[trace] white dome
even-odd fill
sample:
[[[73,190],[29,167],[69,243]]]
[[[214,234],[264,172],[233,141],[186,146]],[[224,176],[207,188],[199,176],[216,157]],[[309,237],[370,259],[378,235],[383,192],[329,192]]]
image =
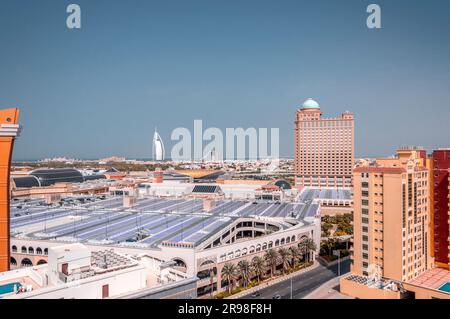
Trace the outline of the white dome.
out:
[[[309,98],[303,103],[302,108],[303,109],[319,109],[320,107],[320,106],[316,101],[311,98]]]

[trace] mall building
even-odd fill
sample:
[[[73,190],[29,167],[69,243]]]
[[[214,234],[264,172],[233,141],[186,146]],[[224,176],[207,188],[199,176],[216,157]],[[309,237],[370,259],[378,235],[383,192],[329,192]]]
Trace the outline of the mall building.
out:
[[[133,258],[144,255],[160,264],[173,262],[173,269],[182,272],[189,278],[196,278],[197,295],[202,296],[225,289],[227,283],[222,281],[221,271],[226,262],[236,263],[245,259],[250,261],[256,256],[263,256],[268,249],[290,248],[309,237],[320,247],[320,219],[321,211],[320,196],[334,196],[336,201],[345,204],[347,193],[319,192],[309,190],[307,194],[292,192],[285,183],[272,182],[266,189],[260,185],[249,186],[241,182],[233,186],[221,184],[199,184],[169,181],[160,183],[143,183],[140,187],[130,188],[111,187],[106,195],[95,194],[64,196],[52,202],[37,198],[20,198],[12,201],[10,211],[11,232],[10,251],[10,263],[12,270],[45,265],[50,262],[50,250],[67,243],[81,243],[93,253],[110,248],[116,253]],[[310,258],[315,258],[312,251]]]

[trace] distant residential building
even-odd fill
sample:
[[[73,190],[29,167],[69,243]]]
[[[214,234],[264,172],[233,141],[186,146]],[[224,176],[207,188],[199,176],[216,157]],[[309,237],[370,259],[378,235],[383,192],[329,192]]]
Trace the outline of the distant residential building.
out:
[[[315,187],[350,187],[352,182],[352,171],[354,163],[354,115],[350,112],[344,112],[339,118],[323,118],[321,109],[318,103],[312,99],[308,99],[296,113],[295,124],[295,163],[296,185],[300,187],[308,186]]]
[[[126,159],[122,157],[112,156],[113,157],[104,158],[99,160],[98,163],[103,165],[109,163],[116,163],[125,162],[126,160]]]

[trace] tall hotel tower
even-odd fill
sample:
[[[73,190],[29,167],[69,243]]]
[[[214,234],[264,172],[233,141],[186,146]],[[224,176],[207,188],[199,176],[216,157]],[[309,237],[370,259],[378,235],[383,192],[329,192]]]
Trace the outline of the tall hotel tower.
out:
[[[354,117],[352,113],[346,112],[337,118],[322,118],[322,113],[319,104],[312,99],[307,99],[296,113],[295,124],[295,163],[296,185],[301,188],[306,186],[317,187],[351,187],[354,161]]]

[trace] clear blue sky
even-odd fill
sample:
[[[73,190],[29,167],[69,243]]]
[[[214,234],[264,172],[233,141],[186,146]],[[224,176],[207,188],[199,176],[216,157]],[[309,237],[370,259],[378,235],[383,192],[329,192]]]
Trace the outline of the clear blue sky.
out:
[[[14,159],[31,159],[63,155],[78,158],[94,158],[115,155],[137,158],[150,158],[152,134],[156,125],[168,145],[171,131],[177,126],[192,128],[194,119],[202,119],[206,127],[280,127],[281,155],[293,155],[293,117],[296,109],[308,96],[317,99],[326,116],[335,116],[348,109],[356,114],[356,151],[358,156],[379,156],[392,154],[397,146],[407,144],[422,145],[429,149],[450,146],[450,1],[372,0],[287,1],[245,0],[116,1],[110,0],[1,0],[0,5],[0,108],[21,107],[23,132],[16,145]],[[369,30],[366,26],[366,6],[377,2],[382,8],[382,30]],[[66,5],[78,3],[82,10],[82,30],[66,29]]]

